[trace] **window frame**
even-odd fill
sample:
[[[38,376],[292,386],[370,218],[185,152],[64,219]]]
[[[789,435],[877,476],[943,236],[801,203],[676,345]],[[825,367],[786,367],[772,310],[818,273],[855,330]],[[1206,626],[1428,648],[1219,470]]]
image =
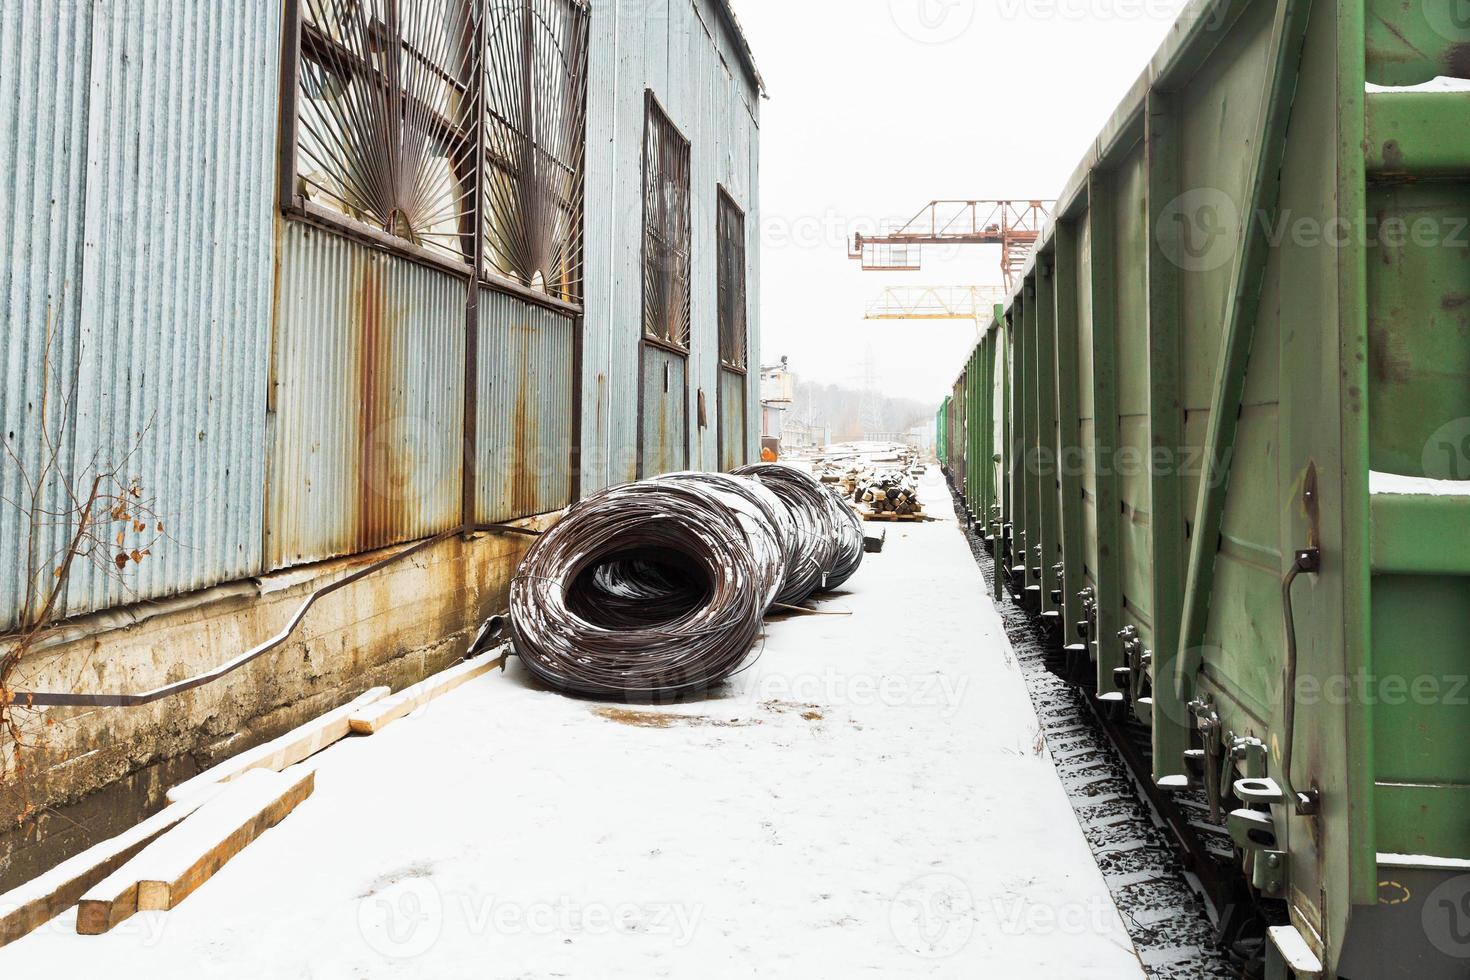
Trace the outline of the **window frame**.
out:
[[[460,236],[481,243],[472,256],[456,258],[446,250],[429,248],[315,201],[298,192],[303,60],[328,47],[356,63],[352,69],[381,77],[381,69],[365,62],[305,19],[304,0],[284,0],[279,84],[280,112],[276,183],[278,209],[287,220],[301,221],[368,246],[449,273],[477,285],[579,318],[584,312],[584,277],[577,278],[574,301],[536,289],[484,266],[484,174],[489,164],[473,145],[478,136],[482,144],[487,107],[481,91],[478,118],[467,133],[451,125],[447,129],[470,145],[471,156],[476,158],[472,195],[476,202],[465,214],[467,226]],[[583,46],[578,172],[581,185],[585,188],[589,55],[590,43]],[[586,227],[585,192],[575,209],[573,236],[578,268],[584,268]],[[584,29],[590,39],[590,7],[586,0],[561,0],[572,14],[586,18]],[[482,46],[486,5],[495,0],[467,0],[479,14],[479,40]],[[399,46],[414,57],[427,58],[398,32]],[[483,55],[475,65],[476,84],[483,87],[486,67]]]
[[[721,368],[742,374],[749,374],[749,237],[746,212],[725,184],[718,182],[716,199],[716,289],[718,360]],[[727,327],[726,316],[737,308],[733,302],[727,302],[725,292],[729,286],[723,277],[726,267],[726,247],[731,240],[725,233],[724,224],[728,213],[739,223],[739,267],[730,267],[738,273],[738,308],[739,314],[738,345],[739,361],[726,358],[726,338],[738,336],[733,327]]]
[[[692,314],[694,254],[693,221],[692,142],[673,120],[650,87],[645,94],[645,113],[642,155],[641,278],[639,335],[642,341],[688,357],[693,348],[693,318]],[[653,257],[650,253],[650,240],[655,230],[650,221],[650,202],[653,198],[650,182],[658,175],[651,169],[652,145],[651,134],[655,123],[659,124],[664,137],[673,137],[683,163],[682,198],[682,228],[675,229],[675,238],[666,244],[677,252],[678,233],[682,232],[684,266],[682,308],[682,343],[672,336],[672,324],[665,324],[668,333],[649,332],[650,288]]]

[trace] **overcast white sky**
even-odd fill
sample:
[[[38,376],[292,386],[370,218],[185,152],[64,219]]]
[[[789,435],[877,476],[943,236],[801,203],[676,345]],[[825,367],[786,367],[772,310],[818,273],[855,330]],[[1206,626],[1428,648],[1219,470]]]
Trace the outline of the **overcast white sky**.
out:
[[[845,255],[844,234],[877,222],[906,219],[932,198],[1053,198],[1165,36],[1185,0],[733,0],[770,91],[762,117],[762,361],[769,365],[785,354],[801,377],[858,387],[870,348],[883,393],[938,402],[973,342],[974,326],[964,321],[864,321],[864,306],[888,284],[999,284],[999,248],[927,249],[922,273],[865,273]]]

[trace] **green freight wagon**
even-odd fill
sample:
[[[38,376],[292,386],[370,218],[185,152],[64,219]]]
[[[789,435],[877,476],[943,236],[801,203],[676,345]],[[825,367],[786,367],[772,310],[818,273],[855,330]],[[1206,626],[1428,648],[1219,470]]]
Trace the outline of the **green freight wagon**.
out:
[[[948,415],[951,398],[946,396],[937,412],[936,419],[936,456],[942,466],[947,467],[949,459],[947,437],[947,425]]]
[[[1470,298],[1470,16],[1466,0],[1222,0],[1192,3],[1067,185],[1023,278],[955,383],[948,415],[949,468],[1018,598],[1045,622],[1103,713],[1145,733],[1152,794],[1202,800],[1231,833],[1234,866],[1266,927],[1267,975],[1373,980],[1470,977]],[[1239,908],[1220,908],[1226,930],[1242,921]]]

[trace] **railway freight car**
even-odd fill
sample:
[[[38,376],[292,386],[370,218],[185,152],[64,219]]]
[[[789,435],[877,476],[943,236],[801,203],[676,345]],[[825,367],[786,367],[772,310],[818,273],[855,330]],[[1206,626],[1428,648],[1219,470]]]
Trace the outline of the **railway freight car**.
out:
[[[1074,174],[1020,284],[962,368],[944,415],[947,468],[977,530],[992,543],[998,576],[1056,637],[1059,667],[1087,689],[1124,750],[1213,900],[1226,941],[1266,934],[1253,974],[1369,980],[1470,977],[1470,423],[1470,82],[1470,17],[1451,0],[1226,0],[1192,3]],[[1206,830],[1228,847],[1201,847]]]

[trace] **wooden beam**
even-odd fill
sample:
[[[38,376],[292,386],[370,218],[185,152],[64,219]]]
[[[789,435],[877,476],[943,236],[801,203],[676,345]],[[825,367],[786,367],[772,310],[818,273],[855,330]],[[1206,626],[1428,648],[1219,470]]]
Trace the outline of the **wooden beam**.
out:
[[[93,846],[29,882],[0,895],[0,947],[12,942],[40,927],[76,904],[83,895],[148,845],[192,814],[218,791],[218,787],[201,789],[187,801],[171,805],[122,834]]]
[[[103,934],[141,910],[172,910],[256,838],[283,819],[314,790],[315,771],[299,765],[282,773],[254,769],[228,784],[186,820],[151,843],[121,867],[85,893],[78,904],[77,932],[86,935]]]
[[[239,754],[170,789],[165,796],[170,803],[178,802],[214,785],[228,782],[251,770],[264,769],[278,772],[302,761],[351,734],[349,717],[392,694],[389,687],[379,687],[372,689],[347,704],[317,718],[271,741]]]
[[[349,717],[350,730],[355,734],[371,735],[398,719],[469,681],[503,665],[507,654],[487,653],[445,670],[386,699],[359,710]]]

